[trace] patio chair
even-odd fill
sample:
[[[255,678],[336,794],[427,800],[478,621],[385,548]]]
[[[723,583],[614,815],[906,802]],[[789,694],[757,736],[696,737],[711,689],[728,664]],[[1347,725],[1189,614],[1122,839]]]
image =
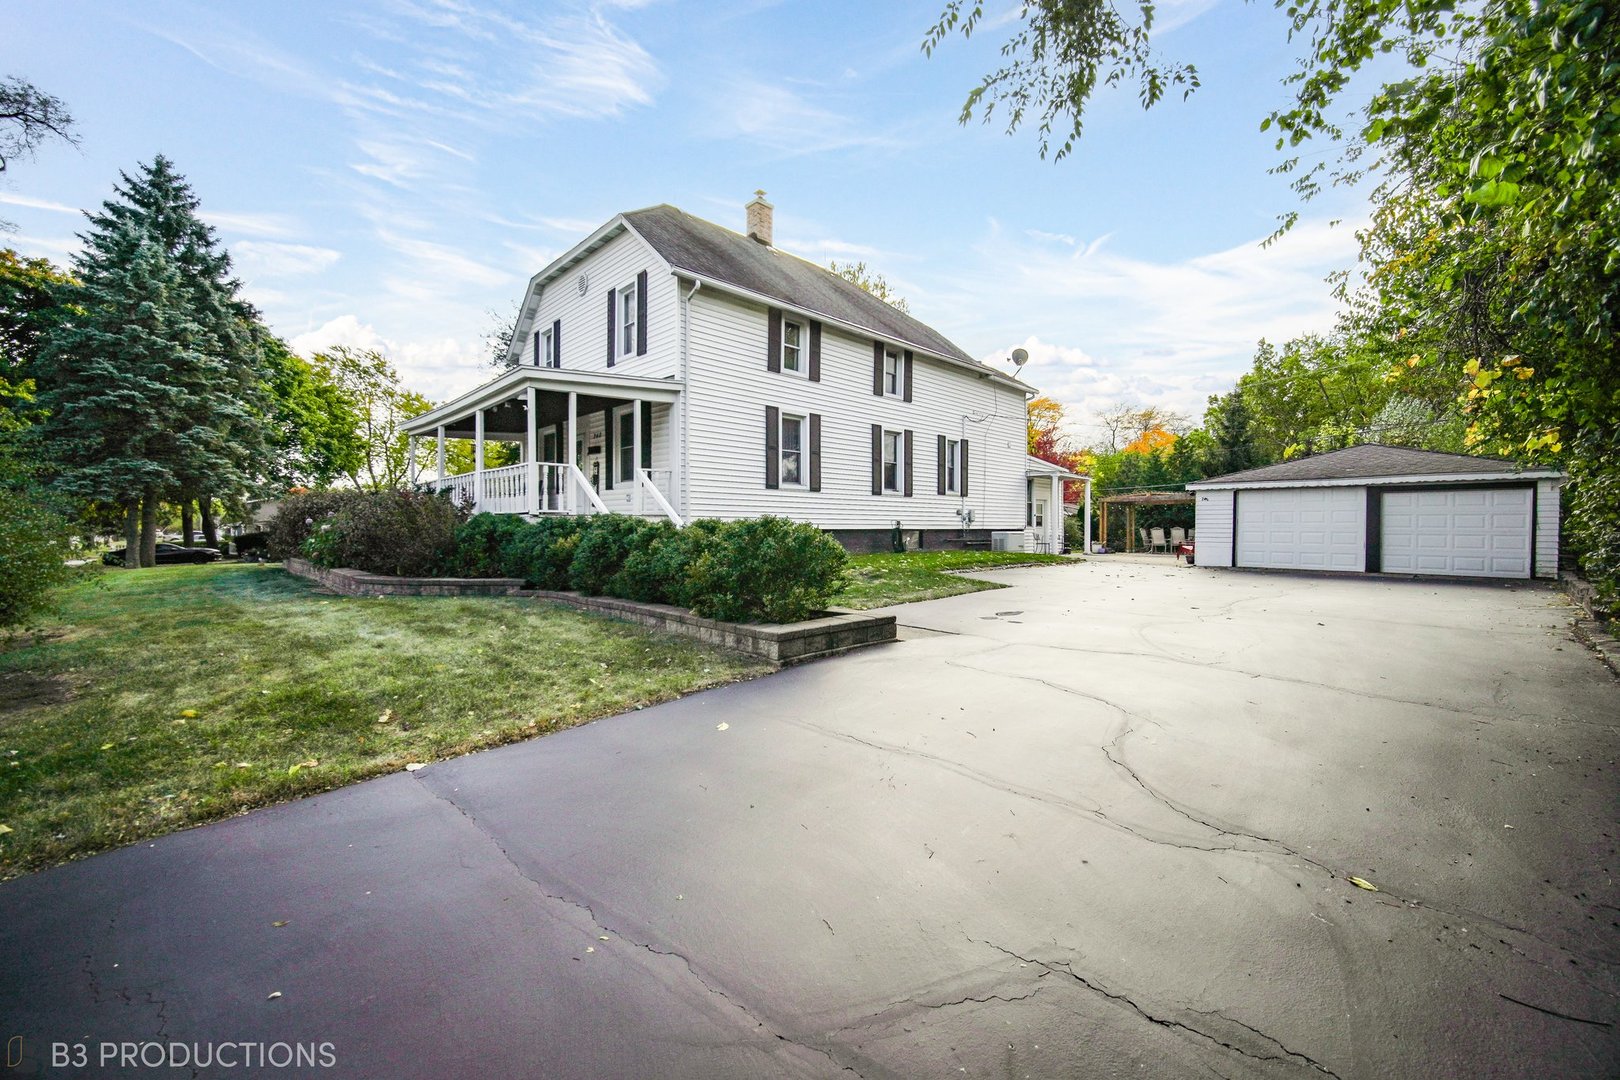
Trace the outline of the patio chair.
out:
[[[1181,545],[1186,539],[1186,530],[1181,527],[1171,527],[1169,535],[1169,542],[1172,548]]]
[[[1156,550],[1163,552],[1168,552],[1169,548],[1164,529],[1159,527],[1156,527],[1150,530],[1150,536],[1149,551]]]
[[[1138,528],[1139,541],[1141,550],[1146,551],[1150,550],[1150,545],[1147,528]]]

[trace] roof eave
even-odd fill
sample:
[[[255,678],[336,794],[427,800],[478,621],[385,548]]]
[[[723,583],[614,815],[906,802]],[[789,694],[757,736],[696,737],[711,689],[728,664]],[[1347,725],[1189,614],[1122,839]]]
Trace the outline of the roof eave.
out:
[[[541,293],[546,285],[599,249],[623,231],[632,230],[622,213],[616,215],[585,238],[531,277],[525,291],[506,356],[508,365],[517,365],[528,335],[526,331],[539,309]]]
[[[1547,469],[1527,469],[1477,473],[1411,474],[1330,478],[1229,481],[1217,478],[1185,484],[1187,490],[1230,490],[1256,488],[1407,485],[1429,483],[1487,483],[1522,480],[1563,479],[1564,474],[1557,470]]]

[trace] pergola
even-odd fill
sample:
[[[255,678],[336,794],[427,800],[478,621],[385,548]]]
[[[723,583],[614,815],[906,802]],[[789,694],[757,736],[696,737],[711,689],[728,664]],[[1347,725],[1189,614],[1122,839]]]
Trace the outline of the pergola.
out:
[[[1140,491],[1104,496],[1099,500],[1100,532],[1103,543],[1107,543],[1109,511],[1110,505],[1124,505],[1126,513],[1126,552],[1133,552],[1137,536],[1135,521],[1136,508],[1140,506],[1159,506],[1192,504],[1196,502],[1196,495],[1185,491]]]

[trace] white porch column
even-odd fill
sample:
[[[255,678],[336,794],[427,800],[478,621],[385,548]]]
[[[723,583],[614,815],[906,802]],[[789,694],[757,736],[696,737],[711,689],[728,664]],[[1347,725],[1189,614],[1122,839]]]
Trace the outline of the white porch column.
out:
[[[474,483],[475,499],[475,512],[482,509],[486,498],[484,487],[484,451],[485,417],[484,409],[480,408],[475,412],[475,479]]]
[[[565,454],[565,460],[570,469],[566,487],[568,493],[567,504],[570,513],[577,513],[577,502],[578,498],[576,474],[578,464],[577,457],[577,412],[578,396],[576,391],[570,391],[568,395]]]
[[[634,492],[636,512],[641,515],[645,509],[642,473],[642,450],[641,441],[643,401],[639,398],[633,399],[632,408],[633,430],[632,436]]]
[[[437,461],[438,487],[442,490],[446,469],[446,430],[444,425],[438,425],[437,430]]]
[[[1092,479],[1088,476],[1084,478],[1085,487],[1084,492],[1084,523],[1083,527],[1084,549],[1083,554],[1090,555],[1091,551],[1091,513]]]
[[[1065,531],[1065,510],[1064,495],[1065,481],[1060,477],[1054,476],[1052,480],[1053,502],[1054,508],[1049,539],[1049,552],[1054,554],[1061,553]]]
[[[528,465],[527,472],[527,503],[530,514],[537,514],[541,508],[540,495],[540,469],[538,461],[537,388],[531,385],[526,389],[527,425],[526,460]]]
[[[417,450],[417,437],[413,434],[408,434],[406,444],[406,476],[408,486],[413,488],[417,485],[418,473]]]

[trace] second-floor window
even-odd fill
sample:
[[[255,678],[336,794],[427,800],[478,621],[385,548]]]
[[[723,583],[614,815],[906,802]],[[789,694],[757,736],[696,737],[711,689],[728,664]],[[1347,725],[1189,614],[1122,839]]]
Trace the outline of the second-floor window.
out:
[[[619,314],[618,356],[623,357],[631,357],[635,355],[637,342],[637,292],[636,285],[632,284],[619,289]]]
[[[798,374],[804,374],[806,370],[804,355],[804,344],[805,336],[803,323],[784,321],[782,325],[782,347],[781,366],[783,371]]]
[[[543,367],[555,368],[560,366],[557,359],[555,336],[553,330],[548,328],[540,332],[539,362]]]
[[[882,382],[884,394],[890,396],[902,396],[904,391],[903,364],[902,354],[898,350],[886,349],[884,353]]]

